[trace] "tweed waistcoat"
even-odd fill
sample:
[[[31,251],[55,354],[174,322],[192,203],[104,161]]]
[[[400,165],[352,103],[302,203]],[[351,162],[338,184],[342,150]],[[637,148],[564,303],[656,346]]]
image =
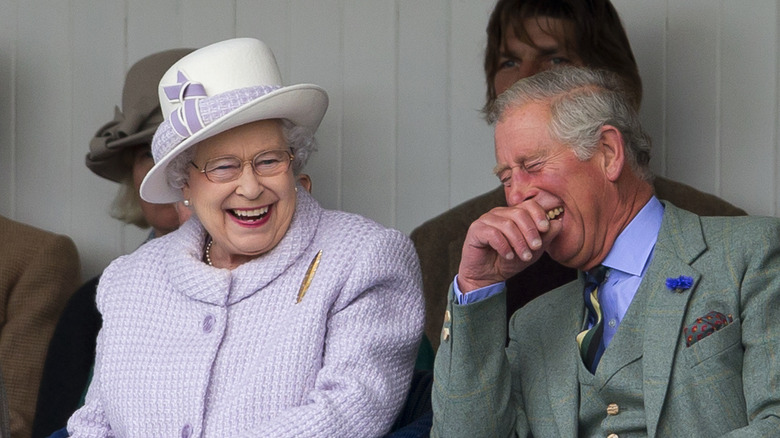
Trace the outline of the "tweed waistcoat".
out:
[[[580,394],[579,421],[579,434],[584,437],[599,436],[606,436],[614,433],[621,437],[647,437],[647,427],[644,407],[642,359],[643,344],[642,340],[645,321],[646,294],[638,293],[632,302],[619,328],[604,354],[594,376],[585,366],[582,360],[578,361],[578,375]]]

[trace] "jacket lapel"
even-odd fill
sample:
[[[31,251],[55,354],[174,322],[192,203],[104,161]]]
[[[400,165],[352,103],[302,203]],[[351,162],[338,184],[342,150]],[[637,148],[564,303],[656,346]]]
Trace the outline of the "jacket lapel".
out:
[[[701,277],[700,273],[691,267],[691,263],[706,250],[706,244],[703,238],[699,216],[678,209],[669,203],[665,203],[664,219],[655,248],[652,261],[637,293],[648,294],[643,351],[644,400],[647,418],[648,436],[655,436],[667,391],[671,372],[683,326],[683,321],[689,301]],[[693,286],[688,289],[671,290],[666,285],[666,279],[685,276],[693,278]]]
[[[548,395],[558,428],[561,436],[577,436],[578,430],[579,391],[578,372],[580,357],[575,337],[584,323],[585,310],[581,291],[584,287],[584,282],[580,274],[578,281],[570,282],[564,287],[568,289],[565,294],[568,300],[561,308],[570,309],[567,313],[563,314],[560,321],[560,331],[549,331],[546,335],[541,337],[545,345],[541,346],[544,353],[544,369],[547,370]],[[559,338],[561,333],[570,334],[562,342]],[[556,345],[560,345],[561,349],[551,348]]]

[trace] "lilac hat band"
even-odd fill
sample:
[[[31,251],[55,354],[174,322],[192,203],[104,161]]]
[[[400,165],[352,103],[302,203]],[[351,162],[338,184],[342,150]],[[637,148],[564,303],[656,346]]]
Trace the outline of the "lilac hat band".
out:
[[[179,70],[177,77],[179,83],[163,87],[167,99],[178,106],[159,127],[153,138],[152,147],[153,156],[156,162],[165,156],[179,144],[211,123],[247,103],[283,87],[276,85],[264,85],[247,87],[229,91],[209,97],[201,83],[190,80]]]
[[[169,119],[175,131],[185,138],[190,136],[204,127],[198,106],[198,101],[203,98],[208,97],[204,88],[201,83],[191,81],[187,79],[183,72],[179,71],[177,75],[178,83],[174,85],[163,87],[168,100],[172,103],[180,105],[177,110],[173,111],[170,115]]]

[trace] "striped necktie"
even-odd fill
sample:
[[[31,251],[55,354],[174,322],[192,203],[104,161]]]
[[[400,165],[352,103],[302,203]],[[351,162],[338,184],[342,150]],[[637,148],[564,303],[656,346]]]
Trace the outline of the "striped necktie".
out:
[[[584,293],[584,302],[588,312],[588,324],[591,328],[583,331],[577,335],[577,340],[583,362],[590,371],[594,373],[605,348],[603,344],[603,322],[601,308],[597,299],[599,287],[603,282],[609,269],[606,266],[600,265],[586,273]]]

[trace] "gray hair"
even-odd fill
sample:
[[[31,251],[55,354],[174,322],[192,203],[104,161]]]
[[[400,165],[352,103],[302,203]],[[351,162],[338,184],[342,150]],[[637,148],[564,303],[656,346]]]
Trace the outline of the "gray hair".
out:
[[[614,126],[622,134],[626,147],[627,160],[636,174],[645,181],[651,182],[653,177],[649,167],[651,140],[641,126],[637,112],[634,108],[619,76],[613,72],[579,67],[561,67],[542,72],[519,81],[499,96],[488,112],[487,118],[491,125],[501,121],[508,110],[535,102],[549,102],[551,117],[549,131],[551,138],[572,148],[578,159],[585,161],[592,156],[599,142],[601,128],[606,125]]]
[[[286,119],[280,119],[283,134],[285,141],[292,151],[294,156],[292,164],[293,173],[297,175],[303,170],[312,152],[317,151],[317,142],[313,131],[308,128],[296,125]],[[184,187],[189,178],[190,163],[194,158],[196,145],[192,145],[172,160],[166,168],[166,176],[168,184],[172,187],[179,189]]]

